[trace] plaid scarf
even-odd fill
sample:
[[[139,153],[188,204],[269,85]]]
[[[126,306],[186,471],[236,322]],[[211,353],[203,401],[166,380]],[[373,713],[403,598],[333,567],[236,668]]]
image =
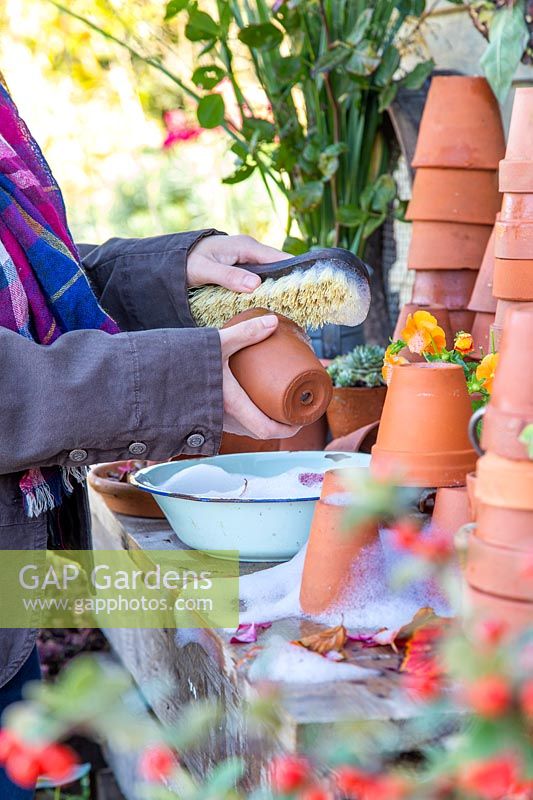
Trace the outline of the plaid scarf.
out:
[[[78,253],[68,228],[62,195],[40,150],[19,114],[0,76],[0,325],[42,345],[50,345],[65,332],[83,329],[97,329],[116,334],[119,329],[112,319],[101,309],[82,269]],[[73,491],[73,480],[82,481],[87,473],[85,469],[53,467],[29,469],[19,480],[27,516],[36,516],[60,505],[63,497]]]

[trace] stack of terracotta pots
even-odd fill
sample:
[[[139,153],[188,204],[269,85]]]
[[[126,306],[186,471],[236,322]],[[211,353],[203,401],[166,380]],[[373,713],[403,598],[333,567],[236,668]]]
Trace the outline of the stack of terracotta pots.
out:
[[[466,571],[470,604],[475,614],[505,621],[514,631],[524,628],[533,623],[533,464],[523,432],[533,421],[533,303],[515,306],[507,311],[498,367],[494,381],[491,400],[487,407],[477,412],[472,419],[471,430],[475,440],[478,421],[482,416],[482,444],[485,452],[478,462],[475,489],[477,526],[469,541]]]
[[[501,213],[495,229],[494,295],[498,299],[493,333],[497,345],[502,333],[502,327],[506,311],[516,303],[533,300],[533,88],[520,88],[516,90],[505,160],[500,161],[500,189],[503,193]]]
[[[418,307],[425,307],[433,313],[432,307],[448,309],[452,331],[470,330],[474,321],[474,313],[468,305],[500,204],[497,169],[505,150],[505,140],[498,104],[486,80],[480,77],[436,76],[432,81],[422,119],[413,164],[417,171],[406,217],[414,222],[408,266],[416,271],[412,301]]]

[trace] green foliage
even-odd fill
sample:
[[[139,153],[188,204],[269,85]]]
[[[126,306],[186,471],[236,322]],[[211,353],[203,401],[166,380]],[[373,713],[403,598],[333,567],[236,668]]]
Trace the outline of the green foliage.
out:
[[[327,369],[335,387],[374,387],[384,385],[381,373],[385,349],[376,345],[361,345],[356,347],[348,354],[336,357]]]
[[[511,5],[505,5],[494,14],[491,20],[489,28],[489,44],[481,60],[481,64],[495,94],[502,103],[505,99],[511,87],[514,74],[520,62],[529,37],[529,33],[524,16],[524,5],[522,1]]]

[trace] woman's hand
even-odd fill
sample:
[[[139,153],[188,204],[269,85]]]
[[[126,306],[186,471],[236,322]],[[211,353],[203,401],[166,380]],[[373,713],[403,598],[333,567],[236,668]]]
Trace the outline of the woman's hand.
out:
[[[269,263],[291,257],[290,255],[260,243],[251,237],[244,235],[227,236],[213,235],[200,240],[194,247],[188,256],[187,267],[187,282],[189,287],[214,284],[239,292],[252,292],[260,285],[261,279],[257,276],[234,265],[241,263],[251,263],[256,264]]]
[[[268,315],[242,322],[230,327],[219,331],[221,340],[223,368],[224,430],[230,433],[250,436],[257,439],[273,439],[288,438],[294,436],[300,428],[279,423],[272,420],[256,407],[234,377],[229,366],[229,357],[242,348],[259,342],[269,337],[276,329],[279,320],[273,315]]]

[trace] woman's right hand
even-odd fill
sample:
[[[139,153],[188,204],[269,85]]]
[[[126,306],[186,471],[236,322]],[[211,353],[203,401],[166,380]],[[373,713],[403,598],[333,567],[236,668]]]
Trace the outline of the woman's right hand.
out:
[[[275,315],[267,315],[245,321],[219,331],[221,341],[223,368],[224,430],[230,433],[249,436],[258,439],[279,439],[293,437],[300,428],[276,422],[260,411],[250,399],[232,374],[229,364],[230,357],[239,350],[268,338],[275,330],[279,322]]]

